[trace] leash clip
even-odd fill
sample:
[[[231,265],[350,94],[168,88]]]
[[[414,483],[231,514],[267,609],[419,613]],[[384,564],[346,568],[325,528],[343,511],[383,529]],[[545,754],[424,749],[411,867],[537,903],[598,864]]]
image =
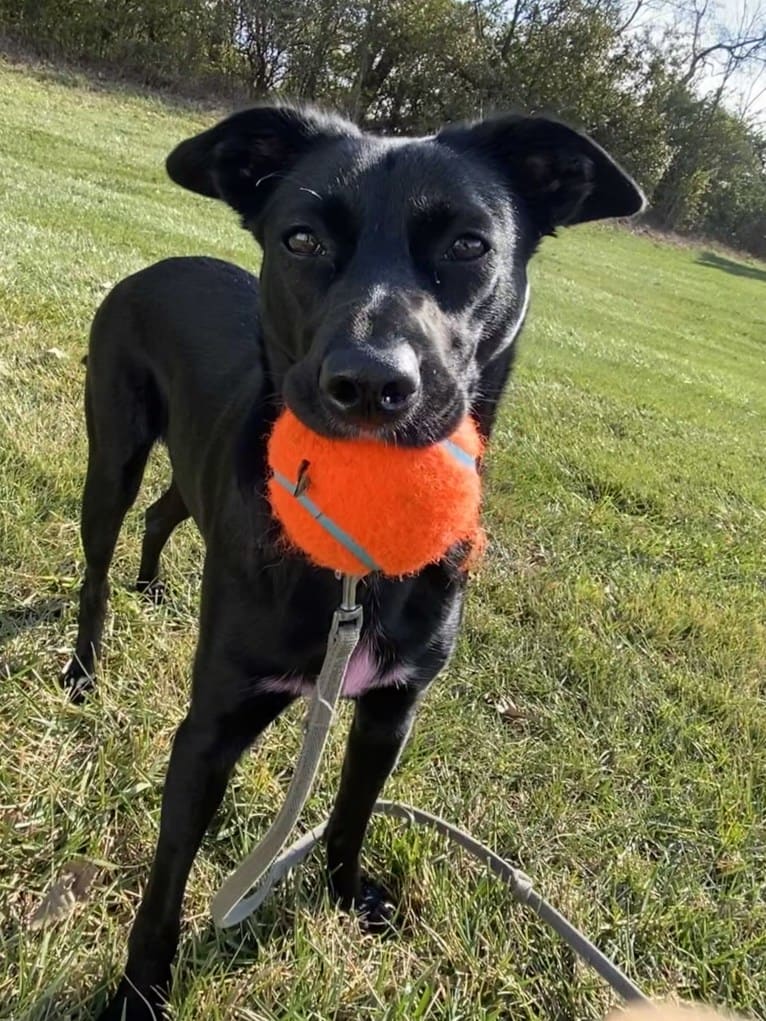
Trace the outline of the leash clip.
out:
[[[347,614],[353,614],[355,619],[361,612],[361,607],[357,599],[357,587],[360,580],[358,576],[347,574],[342,574],[342,596],[339,611],[343,616],[342,620],[351,619],[346,617]]]

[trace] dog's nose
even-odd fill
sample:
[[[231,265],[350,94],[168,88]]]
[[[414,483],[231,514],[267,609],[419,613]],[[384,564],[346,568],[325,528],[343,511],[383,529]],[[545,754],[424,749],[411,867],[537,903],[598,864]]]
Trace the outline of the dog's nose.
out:
[[[330,411],[362,425],[392,424],[412,408],[417,399],[421,385],[418,359],[413,349],[406,344],[385,350],[342,348],[331,351],[324,359],[320,370],[319,385],[323,398]]]

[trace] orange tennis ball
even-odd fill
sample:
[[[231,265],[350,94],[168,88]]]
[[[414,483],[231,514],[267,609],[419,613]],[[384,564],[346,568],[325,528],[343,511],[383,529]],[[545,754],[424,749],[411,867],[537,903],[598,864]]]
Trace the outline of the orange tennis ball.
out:
[[[449,439],[425,448],[400,447],[369,439],[328,439],[306,428],[288,409],[279,416],[268,443],[268,459],[271,471],[268,487],[269,501],[290,545],[304,552],[316,565],[359,576],[378,570],[389,576],[409,575],[442,558],[454,544],[466,540],[472,548],[481,545],[480,513],[481,485],[476,463],[484,447],[473,420],[467,416]]]

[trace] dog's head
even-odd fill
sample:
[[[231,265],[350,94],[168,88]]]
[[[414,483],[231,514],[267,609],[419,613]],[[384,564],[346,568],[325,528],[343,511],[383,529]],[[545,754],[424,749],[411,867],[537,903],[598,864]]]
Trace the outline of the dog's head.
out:
[[[446,128],[433,137],[412,139],[369,136],[339,117],[288,107],[262,107],[241,112],[179,145],[168,158],[167,168],[172,180],[193,191],[231,204],[263,248],[261,313],[269,368],[293,411],[309,426],[324,434],[338,436],[368,431],[401,443],[419,445],[443,438],[490,391],[499,396],[497,369],[522,320],[526,294],[526,265],[540,238],[561,225],[634,214],[643,206],[642,193],[630,178],[595,142],[557,122],[537,117],[508,116]]]

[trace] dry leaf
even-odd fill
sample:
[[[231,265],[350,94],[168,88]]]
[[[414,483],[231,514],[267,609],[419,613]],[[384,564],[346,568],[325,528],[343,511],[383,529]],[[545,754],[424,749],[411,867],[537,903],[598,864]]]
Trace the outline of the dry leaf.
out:
[[[489,697],[488,700],[494,710],[507,722],[512,723],[521,720],[525,720],[530,718],[530,713],[525,710],[507,696],[501,696],[497,697]]]
[[[65,865],[60,877],[47,892],[39,905],[30,918],[29,927],[33,931],[41,928],[45,925],[69,916],[77,903],[85,899],[98,869],[95,864],[82,860],[74,860]]]

